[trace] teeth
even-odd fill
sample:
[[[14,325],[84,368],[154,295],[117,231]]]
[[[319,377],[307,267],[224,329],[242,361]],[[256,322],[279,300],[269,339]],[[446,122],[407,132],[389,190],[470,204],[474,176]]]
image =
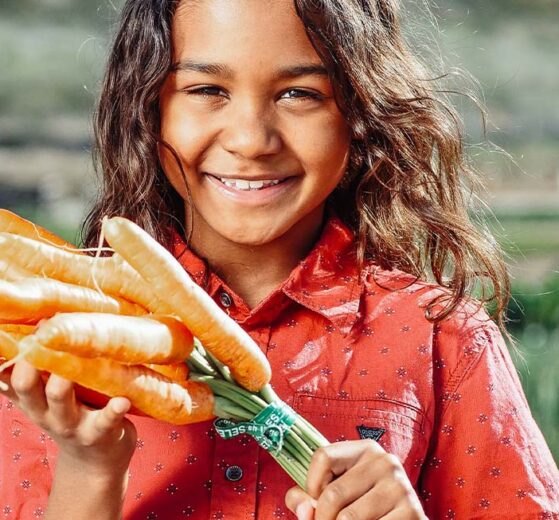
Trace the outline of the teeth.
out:
[[[266,181],[260,180],[254,181],[250,181],[243,179],[230,179],[220,178],[221,182],[227,186],[240,190],[258,190],[267,187],[279,184],[282,181],[278,180],[274,180]]]

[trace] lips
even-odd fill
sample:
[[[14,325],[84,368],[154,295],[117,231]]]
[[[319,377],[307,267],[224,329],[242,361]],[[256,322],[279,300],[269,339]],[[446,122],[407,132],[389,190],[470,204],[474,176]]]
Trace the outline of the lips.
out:
[[[241,191],[247,191],[264,190],[282,183],[292,177],[261,179],[251,178],[253,179],[226,177],[222,177],[218,175],[210,174],[206,174],[215,179],[224,185],[230,188]]]
[[[255,181],[244,179],[235,179],[232,177],[218,177],[213,174],[206,173],[204,177],[208,182],[208,186],[212,186],[215,193],[234,203],[256,207],[271,204],[287,196],[287,193],[291,191],[300,177],[296,176],[285,177],[281,179],[267,179],[268,185],[264,185],[264,179],[259,179]],[[261,188],[257,183],[252,189],[250,185],[253,182],[263,182]],[[271,184],[270,181],[278,181]]]

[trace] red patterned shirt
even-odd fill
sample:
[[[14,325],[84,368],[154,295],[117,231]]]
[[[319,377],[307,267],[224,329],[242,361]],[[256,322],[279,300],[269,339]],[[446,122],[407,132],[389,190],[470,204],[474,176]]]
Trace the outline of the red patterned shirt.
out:
[[[272,385],[284,400],[318,427],[331,442],[371,437],[377,438],[383,448],[399,457],[430,519],[512,518],[559,518],[559,473],[544,440],[531,415],[508,351],[496,325],[472,304],[466,304],[436,327],[424,317],[425,307],[440,289],[397,271],[385,271],[372,264],[361,271],[356,266],[354,236],[335,218],[330,219],[314,249],[292,272],[288,279],[252,310],[177,238],[175,254],[188,272],[247,331],[267,355],[273,370]],[[273,459],[248,436],[222,441],[209,422],[186,426],[176,426],[141,417],[131,417],[138,430],[137,447],[131,465],[124,519],[294,519],[284,504],[285,492],[294,484]],[[2,396],[0,403],[0,518],[40,519],[46,508],[56,456],[56,444]]]

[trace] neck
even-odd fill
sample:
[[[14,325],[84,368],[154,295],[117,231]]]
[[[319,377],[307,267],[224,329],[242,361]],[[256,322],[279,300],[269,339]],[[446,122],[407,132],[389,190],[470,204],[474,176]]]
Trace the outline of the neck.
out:
[[[235,243],[227,239],[208,226],[201,218],[194,215],[190,245],[194,252],[207,260],[211,269],[226,282],[228,286],[240,296],[250,308],[254,308],[269,294],[286,279],[299,262],[309,253],[319,236],[322,229],[324,208],[322,206],[302,219],[286,233],[270,242],[260,245],[251,245]]]

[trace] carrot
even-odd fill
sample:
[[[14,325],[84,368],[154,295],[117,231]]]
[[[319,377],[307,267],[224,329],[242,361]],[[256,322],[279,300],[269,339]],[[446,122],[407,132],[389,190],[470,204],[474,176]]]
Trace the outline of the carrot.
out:
[[[87,359],[64,352],[54,351],[44,347],[31,335],[20,341],[19,346],[20,351],[35,368],[59,375],[80,385],[111,397],[119,396],[127,397],[136,408],[149,416],[175,424],[188,424],[213,417],[214,398],[211,389],[205,384],[188,381],[181,384],[173,382],[161,375],[145,367],[136,365],[128,366],[106,358]]]
[[[64,283],[56,280],[37,278],[28,278],[14,282],[0,281],[0,323],[37,323],[40,319],[47,318],[58,312],[84,311],[139,315],[146,313],[141,307],[122,299],[117,299],[87,288]]]
[[[68,352],[78,356],[90,358],[97,357],[104,357],[127,364],[150,363],[159,364],[174,363],[186,360],[194,346],[192,334],[181,322],[170,316],[151,316],[138,317],[90,312],[76,312],[74,313],[61,313],[39,324],[33,338],[44,347],[59,351]]]
[[[35,224],[23,218],[12,212],[5,209],[0,209],[0,232],[8,232],[44,242],[52,245],[69,249],[76,249],[76,247],[72,244],[42,227]]]
[[[164,376],[173,381],[179,382],[183,382],[188,379],[189,371],[187,364],[184,362],[177,362],[179,363],[165,364],[142,364],[152,370],[159,373]]]
[[[8,334],[17,339],[20,339],[28,335],[33,333],[36,329],[35,325],[12,324],[0,324],[0,330]]]
[[[18,349],[17,342],[20,338],[18,334],[7,331],[0,330],[0,357],[6,360],[10,360],[17,356],[19,351]]]
[[[8,281],[14,281],[26,278],[35,276],[34,274],[23,268],[19,266],[11,264],[0,258],[0,279]]]
[[[114,360],[104,358],[88,359],[63,352],[58,352],[44,347],[31,335],[17,343],[6,332],[0,332],[0,348],[8,353],[11,361],[2,366],[2,370],[15,362],[17,357],[23,356],[37,369],[61,376],[81,386],[110,397],[125,397],[129,399],[135,410],[157,419],[175,424],[187,424],[213,418],[214,398],[211,389],[206,384],[189,381],[178,383],[174,382],[146,367],[134,365],[123,365]],[[14,356],[14,349],[19,352]],[[11,343],[11,347],[5,346]]]
[[[80,255],[24,237],[8,233],[0,233],[0,256],[7,265],[22,268],[35,275],[51,278],[64,282],[95,289],[100,289],[106,294],[120,297],[139,304],[146,308],[153,306],[154,295],[148,285],[118,254],[111,257],[96,258],[84,255]],[[0,271],[0,278],[3,278],[4,271]]]
[[[196,284],[168,251],[138,226],[124,218],[114,217],[103,221],[104,236],[113,249],[119,254],[150,284],[157,299],[152,307],[148,307],[152,312],[169,313],[176,315],[218,360],[228,366],[237,382],[249,390],[258,391],[269,382],[271,375],[270,365],[260,349],[240,326],[226,315],[203,289]]]
[[[96,391],[74,383],[74,391],[76,396],[78,400],[94,409],[100,409],[106,406],[110,399],[110,397]],[[134,408],[127,412],[136,415],[146,415]]]
[[[179,362],[166,364],[145,363],[141,363],[148,368],[163,375],[172,381],[183,382],[188,379],[189,372],[188,365],[183,361]],[[4,332],[10,335],[13,339],[18,340],[35,332],[37,328],[35,325],[9,324],[0,324],[0,332]],[[7,359],[10,359],[18,353],[14,350],[15,353],[11,357],[3,356]]]

